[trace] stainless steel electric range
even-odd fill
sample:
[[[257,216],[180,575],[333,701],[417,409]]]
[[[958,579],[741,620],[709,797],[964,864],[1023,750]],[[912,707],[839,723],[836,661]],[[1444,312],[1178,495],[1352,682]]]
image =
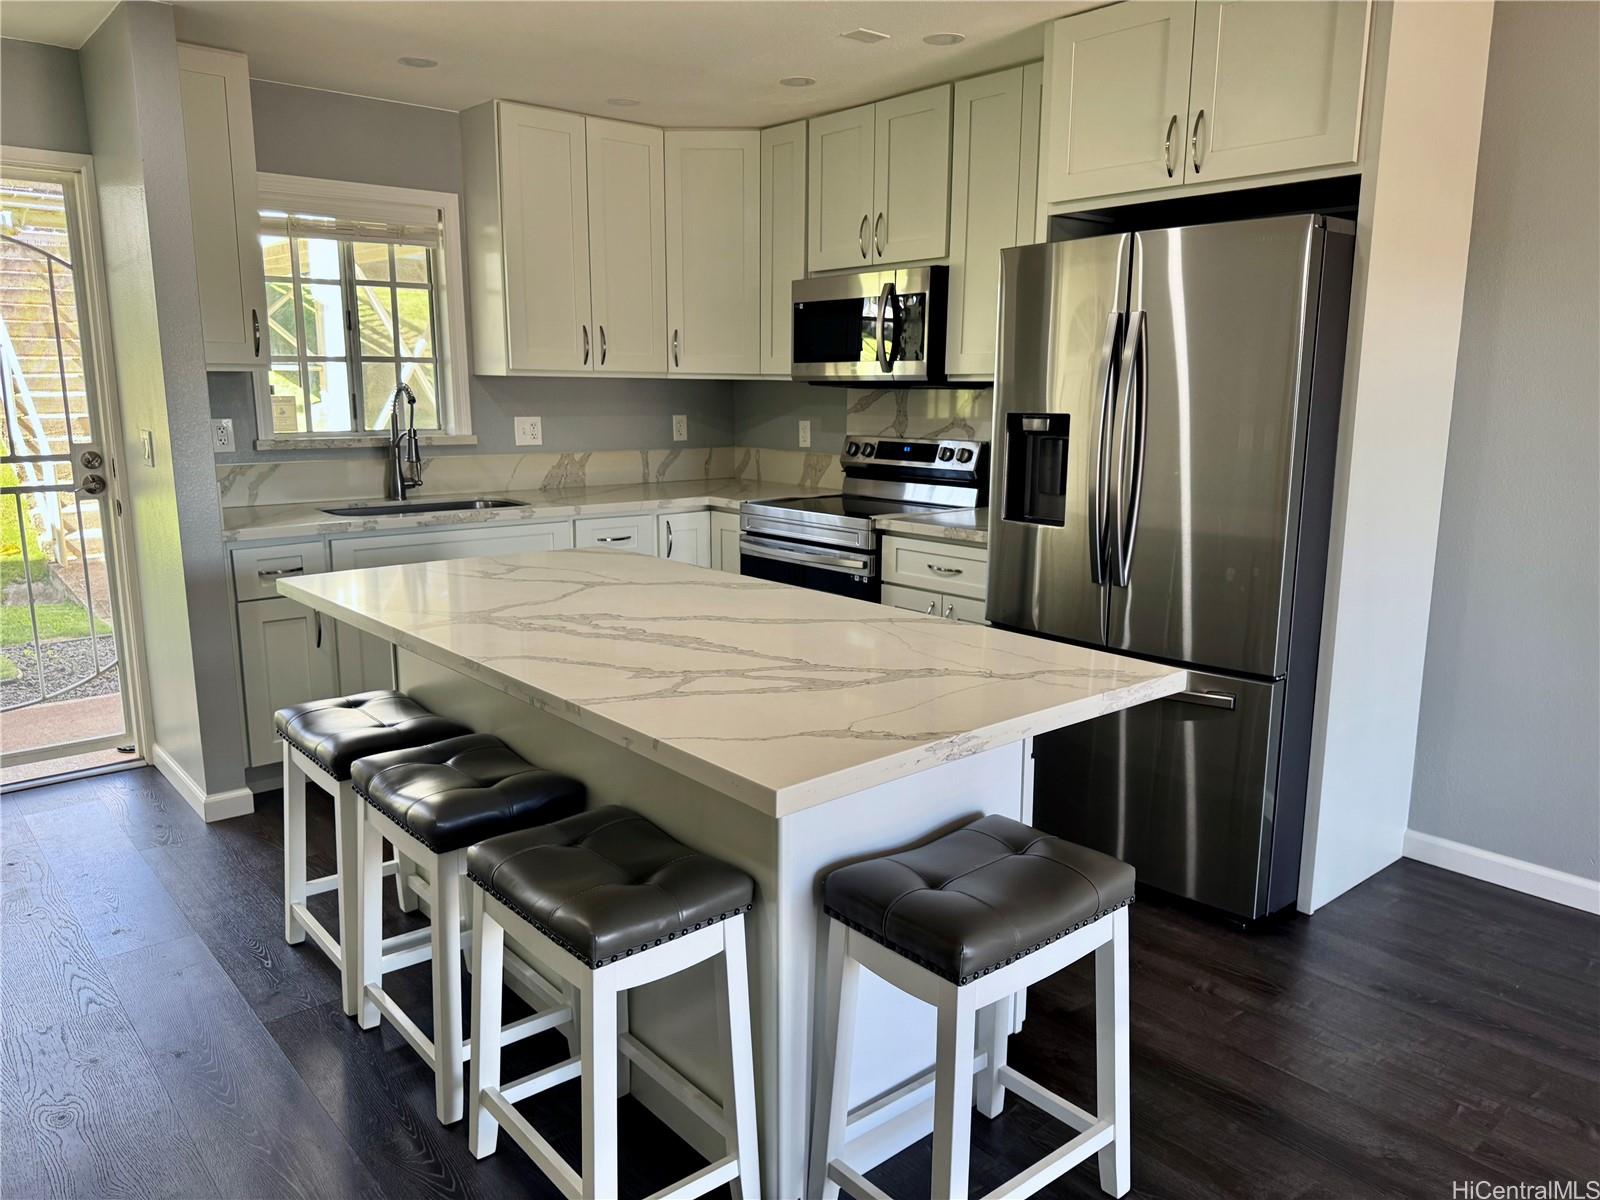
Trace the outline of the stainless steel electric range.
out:
[[[848,439],[841,460],[845,480],[840,494],[744,502],[741,506],[740,562],[742,574],[877,602],[881,595],[879,540],[873,524],[880,517],[982,507],[986,501],[988,478],[988,444],[974,441],[862,438]]]

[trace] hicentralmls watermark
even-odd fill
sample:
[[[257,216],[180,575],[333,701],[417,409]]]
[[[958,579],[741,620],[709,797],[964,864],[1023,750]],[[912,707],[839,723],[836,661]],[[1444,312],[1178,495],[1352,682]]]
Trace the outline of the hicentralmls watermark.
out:
[[[1455,1181],[1451,1184],[1451,1200],[1600,1200],[1600,1178],[1585,1181],[1573,1180],[1500,1184],[1485,1180]]]

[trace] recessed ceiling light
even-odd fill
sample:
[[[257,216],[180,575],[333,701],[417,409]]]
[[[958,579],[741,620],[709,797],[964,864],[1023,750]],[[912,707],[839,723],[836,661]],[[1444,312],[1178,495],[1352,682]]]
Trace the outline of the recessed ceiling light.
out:
[[[891,35],[869,29],[863,27],[840,33],[840,37],[868,44],[870,44],[889,39]]]
[[[416,56],[403,56],[398,59],[399,64],[412,68],[423,69],[435,68],[438,64],[437,60],[431,58]]]
[[[922,39],[926,44],[940,47],[957,45],[965,40],[965,35],[947,32],[929,34]]]
[[[632,107],[636,106],[640,103],[637,99],[624,97],[613,97],[607,99],[606,103],[611,106],[618,107]]]
[[[814,78],[805,76],[792,76],[779,79],[780,86],[795,88],[802,88],[814,85],[816,81]]]

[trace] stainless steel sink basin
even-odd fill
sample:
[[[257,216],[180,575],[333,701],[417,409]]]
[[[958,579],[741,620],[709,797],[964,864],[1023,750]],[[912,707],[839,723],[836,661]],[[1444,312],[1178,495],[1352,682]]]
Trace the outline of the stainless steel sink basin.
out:
[[[455,500],[431,501],[407,501],[322,509],[326,514],[343,517],[368,517],[495,509],[524,506],[525,502],[498,498],[470,498]]]

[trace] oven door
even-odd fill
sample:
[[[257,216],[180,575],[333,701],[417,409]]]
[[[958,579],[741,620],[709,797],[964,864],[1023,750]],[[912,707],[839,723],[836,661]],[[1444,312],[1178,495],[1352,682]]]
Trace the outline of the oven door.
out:
[[[792,377],[826,382],[926,382],[943,380],[945,305],[948,267],[936,266],[899,270],[870,271],[798,280],[792,283]]]
[[[878,603],[882,597],[876,552],[848,550],[756,536],[746,533],[740,537],[740,574],[748,576]]]

